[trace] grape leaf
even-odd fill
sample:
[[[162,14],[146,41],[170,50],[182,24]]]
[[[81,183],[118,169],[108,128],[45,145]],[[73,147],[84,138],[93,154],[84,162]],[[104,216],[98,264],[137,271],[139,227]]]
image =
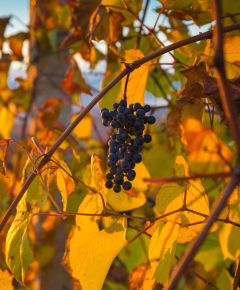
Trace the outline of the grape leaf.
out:
[[[16,280],[17,280],[22,284],[24,284],[26,274],[28,270],[29,266],[33,259],[33,254],[28,236],[27,230],[28,222],[30,217],[28,211],[27,213],[27,208],[25,199],[23,198],[19,204],[17,209],[17,213],[15,217],[7,234],[6,241],[6,262],[9,268],[13,274]]]
[[[239,238],[240,234],[240,228],[235,226],[231,224],[224,223],[222,227],[219,232],[219,238],[222,254],[223,252],[224,259],[228,258],[235,261],[235,259],[239,256],[240,250],[240,242]],[[236,212],[232,211],[230,213],[230,219],[235,221],[239,223],[240,222],[239,213],[239,208]]]
[[[7,290],[14,290],[14,288],[12,284],[13,278],[13,276],[7,271],[6,270],[4,271],[0,269],[0,289]]]
[[[146,280],[144,282],[143,289],[151,289],[155,282],[155,279],[158,283],[165,284],[168,280],[169,274],[173,263],[175,259],[175,253],[176,247],[180,226],[169,221],[164,224],[160,225],[160,226],[154,233],[151,239],[149,247],[149,253],[148,253],[151,266],[146,276]]]
[[[108,190],[107,197],[107,201],[110,206],[116,211],[127,211],[135,209],[140,207],[144,205],[146,201],[146,198],[143,192],[139,192],[135,191],[133,189],[129,191],[123,191],[123,189],[120,193],[116,193],[112,190]]]
[[[40,176],[36,176],[34,180],[29,187],[26,192],[26,201],[30,204],[36,207],[41,208],[43,207],[48,197],[47,191],[45,189],[43,183],[42,185],[43,179],[41,182],[41,178]],[[43,176],[42,178],[44,178]]]
[[[15,104],[11,103],[10,103],[8,107],[2,106],[1,105],[0,112],[0,124],[4,124],[4,126],[0,126],[0,136],[5,139],[10,139],[11,135],[11,133],[14,123],[15,118],[16,110]]]
[[[136,172],[136,177],[132,182],[132,184],[133,188],[139,191],[144,191],[148,189],[149,184],[142,179],[146,178],[150,178],[151,177],[149,172],[147,168],[144,163],[145,162],[137,163],[134,169]]]
[[[101,159],[95,153],[91,158],[91,182],[90,186],[96,189],[98,193],[100,193],[103,197],[105,200],[106,196],[107,190],[105,186],[105,177],[103,171],[101,167]]]
[[[124,246],[125,246],[127,242],[125,238],[126,229],[124,223],[125,223],[123,218],[118,223],[114,225],[110,233],[105,230],[99,230],[99,228],[82,230],[75,228],[69,242],[69,252],[67,257],[71,271],[72,276],[80,282],[81,288],[83,290],[101,290],[108,271],[113,260]]]
[[[213,131],[205,127],[197,120],[189,117],[183,125],[182,140],[185,144],[188,152],[188,159],[191,167],[194,168],[194,173],[199,171],[205,173],[209,171],[217,172],[218,171],[228,171],[229,167],[226,161],[231,161],[232,157],[232,153],[230,149],[219,139]]]
[[[90,113],[84,117],[84,118],[77,126],[73,131],[75,135],[76,135],[78,139],[82,140],[83,139],[89,139],[91,137],[92,129],[92,117]],[[77,113],[71,116],[71,122],[75,119],[78,114]]]
[[[156,197],[156,207],[160,214],[164,214],[172,212],[178,210],[182,208],[185,202],[186,207],[197,213],[187,211],[183,211],[177,212],[166,217],[166,220],[174,222],[178,222],[181,226],[178,241],[180,243],[184,243],[192,240],[202,228],[204,219],[200,214],[209,215],[209,205],[208,198],[202,185],[200,180],[191,180],[181,185],[177,183],[166,184],[161,187],[159,192]],[[188,176],[188,166],[185,160],[182,156],[176,156],[176,165],[178,172],[180,167],[184,168],[183,169],[184,175]],[[193,225],[188,225],[189,224],[195,224]]]
[[[126,95],[128,104],[136,103],[137,102],[143,105],[144,103],[144,94],[145,92],[147,79],[149,71],[149,63],[143,65],[135,71],[131,72],[128,81]],[[130,63],[144,56],[142,52],[140,50],[136,49],[130,49],[125,51],[125,61],[126,63]],[[121,95],[123,95],[127,78],[128,77],[124,77],[122,80],[121,85]]]
[[[63,211],[66,211],[67,205],[67,200],[69,195],[73,192],[75,188],[75,184],[72,177],[67,174],[63,169],[59,168],[58,167],[56,175],[57,179],[57,185],[62,198],[63,207]],[[62,168],[64,168],[71,176],[71,172],[69,168],[66,163],[62,160],[60,160],[58,161]]]

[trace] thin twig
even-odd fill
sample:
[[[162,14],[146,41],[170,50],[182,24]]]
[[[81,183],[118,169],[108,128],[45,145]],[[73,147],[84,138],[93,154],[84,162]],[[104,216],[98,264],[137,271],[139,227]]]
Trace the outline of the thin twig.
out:
[[[238,260],[238,262],[236,270],[234,276],[233,286],[232,290],[237,290],[239,285],[240,279],[240,260]]]
[[[140,46],[141,39],[141,35],[143,27],[143,24],[145,20],[146,15],[150,0],[146,0],[146,2],[143,13],[142,20],[139,22],[141,22],[138,35],[137,40],[137,48],[141,47]]]
[[[132,70],[136,69],[140,66],[147,62],[168,52],[173,50],[184,46],[201,40],[206,39],[212,38],[213,34],[213,31],[209,31],[204,33],[188,38],[159,49],[137,60],[132,63],[122,71],[98,94],[96,96],[79,114],[76,118],[65,130],[62,134],[56,141],[37,166],[38,171],[39,170],[48,163],[54,153],[62,143],[69,135],[85,116],[102,98],[110,90],[123,78]],[[23,186],[9,207],[6,211],[1,221],[0,226],[0,233],[7,222],[13,212],[16,208],[23,195],[37,175],[36,172],[32,172],[28,177],[23,185]],[[240,24],[234,24],[224,28],[224,32],[229,32],[240,28]]]
[[[232,134],[237,146],[238,157],[240,157],[240,131],[237,120],[237,115],[234,104],[231,99],[231,97],[225,69],[224,61],[223,44],[224,46],[223,31],[224,33],[222,22],[222,3],[218,0],[213,0],[216,19],[216,24],[214,38],[215,36],[215,51],[214,62],[218,76],[217,81],[219,89],[219,92],[223,106],[224,112]]]
[[[179,176],[154,178],[144,178],[143,181],[151,183],[162,184],[168,183],[181,181],[185,181],[199,179],[209,179],[222,178],[226,178],[231,176],[234,174],[231,172],[222,172],[220,173],[215,173],[203,174],[199,174],[188,176]]]

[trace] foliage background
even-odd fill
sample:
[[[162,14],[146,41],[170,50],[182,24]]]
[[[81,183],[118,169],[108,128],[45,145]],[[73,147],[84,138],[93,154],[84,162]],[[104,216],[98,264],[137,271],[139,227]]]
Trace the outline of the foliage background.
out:
[[[9,36],[5,31],[16,17],[1,17],[0,22],[0,136],[0,213],[3,218],[12,200],[17,197],[33,171],[35,179],[27,187],[25,193],[1,232],[0,281],[1,289],[158,289],[167,287],[171,273],[191,241],[201,234],[205,222],[229,181],[238,158],[238,147],[231,130],[232,114],[225,119],[224,106],[219,91],[219,77],[214,65],[214,41],[208,38],[186,45],[150,60],[130,73],[127,89],[127,102],[151,103],[153,113],[158,119],[157,125],[145,129],[154,137],[152,143],[144,147],[143,162],[136,167],[137,177],[130,192],[115,193],[104,186],[108,151],[107,141],[112,131],[102,127],[99,116],[99,108],[111,108],[112,104],[122,98],[126,81],[126,75],[99,101],[97,107],[90,111],[87,104],[129,64],[159,49],[215,27],[215,10],[211,1],[189,0],[163,1],[112,0],[76,1],[41,0],[29,2],[30,24],[24,31]],[[239,186],[236,186],[222,212],[213,225],[202,246],[184,272],[178,289],[237,289],[239,280]],[[238,47],[240,43],[239,28],[224,35],[224,55],[228,90],[237,115],[234,126],[239,128],[239,72],[240,56]],[[225,26],[239,23],[240,2],[224,0],[222,17]],[[67,136],[51,157],[42,167],[38,167],[64,130],[79,114],[85,116],[72,133]],[[26,76],[16,78],[17,87],[9,86],[9,74],[12,66],[26,66]],[[24,47],[29,49],[27,56],[23,54]]]

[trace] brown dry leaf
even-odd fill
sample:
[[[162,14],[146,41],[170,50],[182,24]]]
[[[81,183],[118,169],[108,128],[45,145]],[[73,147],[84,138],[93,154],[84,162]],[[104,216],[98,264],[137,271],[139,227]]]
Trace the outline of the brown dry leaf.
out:
[[[9,144],[9,140],[1,139],[0,140],[0,173],[4,175],[6,174],[5,158],[7,149]]]
[[[143,286],[146,274],[150,266],[147,264],[140,264],[139,266],[135,268],[129,276],[129,290],[139,290],[143,289]]]
[[[0,92],[2,96],[2,90],[6,88],[7,88],[7,82],[8,74],[8,70],[10,65],[10,61],[9,60],[5,61],[6,60],[0,60],[0,76],[1,74],[0,81]]]
[[[72,62],[65,75],[65,77],[61,84],[62,87],[68,95],[72,95],[71,96],[76,93],[78,94],[81,93],[85,93],[91,95],[92,95],[90,88],[85,81],[78,66],[76,62]]]
[[[16,57],[17,59],[21,60],[23,57],[22,53],[23,41],[27,39],[29,34],[26,32],[20,32],[16,34],[9,37],[8,37],[7,41],[8,39],[9,46],[13,53]]]
[[[121,13],[113,12],[114,13],[110,13],[109,22],[109,27],[110,31],[109,31],[111,42],[111,43],[114,42],[118,41],[120,36],[121,36],[122,28],[122,22],[123,22],[125,18],[124,17]]]
[[[8,24],[11,18],[12,17],[2,17],[4,18],[0,18],[0,51],[2,51],[2,47],[4,39],[4,34],[6,27]]]
[[[47,99],[42,105],[39,110],[38,120],[37,120],[39,128],[51,128],[55,127],[57,122],[58,122],[59,116],[61,112],[62,105],[62,101],[60,99],[56,98],[51,98],[53,99]]]
[[[95,40],[100,40],[98,37],[98,33],[100,30],[100,34],[99,37],[101,37],[101,39],[107,39],[109,28],[108,22],[109,16],[106,12],[105,7],[101,5],[100,4],[92,14],[90,19],[89,28],[89,37],[90,41]]]
[[[226,164],[231,160],[233,156],[232,152],[227,145],[226,145],[220,140],[218,138],[214,132],[208,128],[202,126],[202,124],[197,120],[192,118],[188,118],[182,127],[182,140],[186,147],[188,153],[188,157],[189,163],[196,164],[196,170],[198,170],[197,165],[201,166],[201,170],[208,170],[212,164],[220,165],[214,170],[221,170],[225,171],[229,170],[229,166]]]

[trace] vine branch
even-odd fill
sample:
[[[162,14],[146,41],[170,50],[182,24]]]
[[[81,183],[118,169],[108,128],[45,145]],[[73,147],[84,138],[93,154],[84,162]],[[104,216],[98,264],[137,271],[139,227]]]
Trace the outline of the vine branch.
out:
[[[52,156],[65,139],[69,136],[74,129],[87,114],[103,97],[106,93],[110,90],[122,79],[129,73],[145,63],[168,52],[173,50],[198,41],[205,39],[210,39],[213,35],[213,31],[208,31],[183,40],[177,42],[165,47],[159,49],[135,61],[130,64],[113,79],[108,85],[104,87],[102,91],[98,94],[95,97],[79,114],[76,118],[64,131],[59,137],[36,167],[37,171],[41,170],[50,160]],[[23,186],[9,207],[6,211],[0,223],[0,233],[11,215],[16,208],[19,202],[30,185],[35,178],[37,174],[34,170],[28,177],[23,185]],[[235,24],[227,26],[222,30],[225,32],[229,32],[240,28],[240,24]]]
[[[195,240],[189,247],[170,278],[169,285],[164,289],[171,290],[176,289],[178,282],[186,269],[190,261],[191,261],[207,235],[211,227],[218,217],[235,187],[239,184],[240,180],[240,163],[239,159],[240,153],[240,134],[237,122],[237,118],[233,102],[232,102],[227,82],[224,64],[223,43],[223,35],[224,29],[222,25],[222,3],[218,0],[213,0],[216,21],[215,40],[215,51],[214,62],[218,75],[217,79],[219,87],[219,91],[223,105],[225,115],[231,131],[236,143],[238,155],[238,162],[235,168],[233,177],[230,182],[226,187],[221,198],[213,210],[206,223],[204,227],[198,236]]]

